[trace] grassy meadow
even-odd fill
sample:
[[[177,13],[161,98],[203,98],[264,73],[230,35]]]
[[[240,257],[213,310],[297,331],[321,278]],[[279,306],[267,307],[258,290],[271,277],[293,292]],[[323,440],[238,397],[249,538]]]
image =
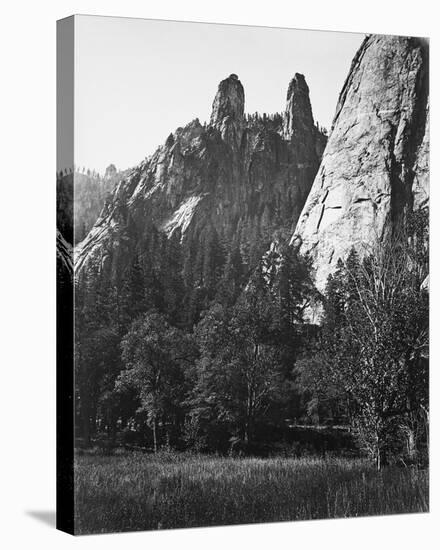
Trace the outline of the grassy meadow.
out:
[[[75,468],[76,491],[75,502],[76,534],[177,528],[360,516],[416,512],[427,512],[429,508],[428,471],[408,468],[389,467],[377,472],[372,464],[363,459],[321,458],[229,458],[202,456],[161,456],[133,452],[104,456],[84,454],[76,457]]]

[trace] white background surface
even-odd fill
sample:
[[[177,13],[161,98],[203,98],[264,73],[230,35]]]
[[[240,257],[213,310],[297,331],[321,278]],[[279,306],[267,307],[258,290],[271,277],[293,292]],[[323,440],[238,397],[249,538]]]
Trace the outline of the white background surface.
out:
[[[284,2],[273,0],[263,2],[234,0],[210,1],[155,1],[113,0],[38,2],[13,0],[3,4],[0,22],[0,131],[1,135],[0,206],[0,343],[0,427],[0,540],[3,548],[119,548],[122,544],[134,548],[188,548],[231,549],[235,548],[356,549],[430,549],[438,546],[440,518],[439,505],[439,434],[438,311],[438,242],[440,217],[438,195],[438,107],[440,100],[438,81],[438,18],[434,2],[394,0]],[[54,530],[53,525],[35,518],[32,514],[53,512],[55,505],[55,26],[55,20],[73,13],[83,13],[351,31],[421,35],[431,36],[432,157],[431,185],[432,329],[431,391],[432,397],[431,514],[204,529],[74,538]]]

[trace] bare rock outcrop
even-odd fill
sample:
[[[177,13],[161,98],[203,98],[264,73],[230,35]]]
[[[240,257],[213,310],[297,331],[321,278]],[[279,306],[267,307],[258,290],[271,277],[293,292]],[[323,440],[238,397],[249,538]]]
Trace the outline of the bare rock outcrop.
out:
[[[287,93],[287,101],[283,125],[283,134],[286,139],[296,138],[305,140],[309,142],[314,138],[314,124],[311,104],[309,94],[309,89],[304,77],[302,74],[296,73],[289,85]]]
[[[220,82],[216,96],[213,103],[211,117],[211,125],[219,130],[223,139],[235,148],[240,146],[244,125],[244,109],[245,97],[243,87],[236,74],[231,74],[229,77]]]
[[[381,238],[410,210],[426,206],[428,198],[429,139],[428,118],[428,43],[425,39],[372,35],[365,39],[355,57],[340,96],[329,139],[316,177],[291,241],[303,253],[311,256],[316,270],[316,285],[323,292],[328,277],[335,269],[339,258],[344,259],[353,246],[361,252]]]

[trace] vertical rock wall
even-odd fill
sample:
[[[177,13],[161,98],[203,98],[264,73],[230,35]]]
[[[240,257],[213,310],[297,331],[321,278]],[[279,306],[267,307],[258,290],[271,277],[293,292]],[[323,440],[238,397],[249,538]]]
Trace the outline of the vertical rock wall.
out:
[[[292,238],[292,244],[299,246],[301,252],[311,256],[316,270],[316,284],[323,292],[328,277],[335,269],[339,258],[344,259],[353,247],[363,250],[381,238],[385,232],[392,229],[405,212],[426,205],[428,197],[429,132],[428,127],[428,45],[425,39],[373,35],[366,38],[355,57],[340,96],[331,132],[320,167]]]

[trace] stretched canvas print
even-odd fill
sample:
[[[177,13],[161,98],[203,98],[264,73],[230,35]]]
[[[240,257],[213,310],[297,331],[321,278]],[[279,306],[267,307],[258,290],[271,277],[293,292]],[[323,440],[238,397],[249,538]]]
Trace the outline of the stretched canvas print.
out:
[[[425,38],[312,31],[74,15],[58,22],[58,152],[57,185],[58,363],[58,528],[74,534],[83,534],[407,513],[428,511],[429,404],[428,365],[429,44]]]

